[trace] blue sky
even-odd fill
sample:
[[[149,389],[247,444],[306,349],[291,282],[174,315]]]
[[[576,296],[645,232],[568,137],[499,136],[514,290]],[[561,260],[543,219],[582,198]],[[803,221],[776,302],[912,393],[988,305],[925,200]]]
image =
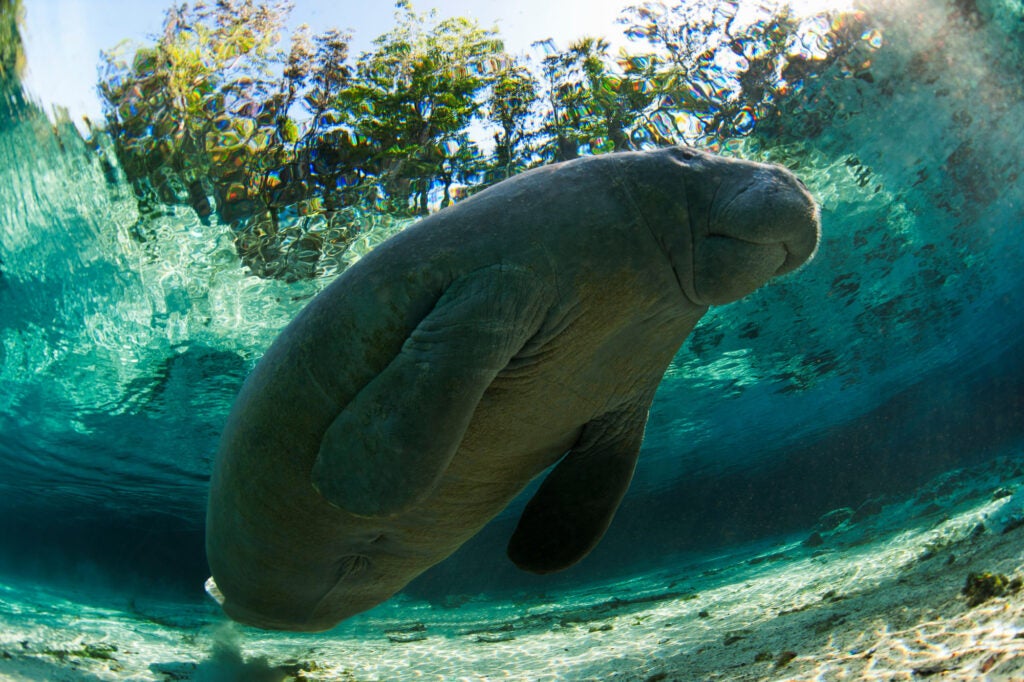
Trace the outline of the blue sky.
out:
[[[51,104],[67,106],[75,120],[86,114],[97,121],[100,117],[100,107],[95,95],[99,51],[113,46],[125,38],[142,39],[159,31],[165,8],[175,0],[29,0],[26,4],[25,38],[28,67],[26,87],[48,110]],[[441,16],[472,16],[486,27],[497,26],[509,50],[517,53],[530,51],[531,42],[551,38],[562,48],[572,40],[586,34],[605,36],[620,44],[624,42],[621,29],[615,22],[621,8],[631,3],[626,0],[413,0],[416,10],[436,8]],[[333,26],[353,31],[353,54],[369,48],[371,41],[393,25],[394,3],[386,0],[295,0],[293,24],[308,23],[315,32]]]

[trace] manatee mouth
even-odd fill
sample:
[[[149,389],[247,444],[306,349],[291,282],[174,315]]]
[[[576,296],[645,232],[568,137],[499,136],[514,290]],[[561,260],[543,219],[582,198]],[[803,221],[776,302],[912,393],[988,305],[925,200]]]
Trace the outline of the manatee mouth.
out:
[[[780,242],[785,252],[785,260],[775,273],[776,276],[783,275],[796,270],[807,262],[813,257],[816,247],[813,247],[809,250],[802,248],[796,248],[789,242]]]
[[[759,249],[763,259],[770,259],[775,255],[773,247],[777,247],[781,261],[777,268],[773,271],[773,276],[783,275],[796,269],[808,259],[805,254],[796,251],[788,241],[766,240],[760,241],[727,234],[715,233],[710,233],[703,239],[708,240],[722,239]]]

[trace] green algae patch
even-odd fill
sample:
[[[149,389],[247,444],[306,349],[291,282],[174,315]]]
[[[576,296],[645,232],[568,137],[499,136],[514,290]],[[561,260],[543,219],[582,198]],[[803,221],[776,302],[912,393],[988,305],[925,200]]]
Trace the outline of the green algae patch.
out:
[[[989,572],[973,573],[968,574],[962,593],[967,597],[968,606],[972,607],[977,606],[993,598],[1000,597],[1018,592],[1024,584],[1021,578],[1017,577],[1011,578],[1003,574]]]

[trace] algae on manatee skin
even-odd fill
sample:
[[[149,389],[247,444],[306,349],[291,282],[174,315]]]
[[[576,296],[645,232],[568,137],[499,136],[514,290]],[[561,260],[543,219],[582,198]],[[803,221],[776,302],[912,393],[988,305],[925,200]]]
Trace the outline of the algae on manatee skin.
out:
[[[1024,584],[1020,577],[1010,578],[1004,574],[988,572],[975,573],[971,572],[967,577],[962,593],[966,596],[968,607],[977,606],[990,599],[1018,592]]]

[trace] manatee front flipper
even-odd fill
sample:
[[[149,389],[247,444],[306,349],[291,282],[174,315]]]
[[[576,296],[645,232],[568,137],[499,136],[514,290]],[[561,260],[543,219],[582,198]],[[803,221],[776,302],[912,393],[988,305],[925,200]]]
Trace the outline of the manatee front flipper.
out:
[[[548,308],[549,292],[529,269],[499,265],[477,270],[451,284],[428,315],[415,328],[397,356],[346,405],[327,430],[312,471],[312,486],[331,504],[359,516],[387,516],[403,511],[424,498],[433,488],[459,446],[481,396],[499,372],[538,329]]]
[[[549,573],[567,568],[585,557],[598,543],[610,524],[616,510],[630,483],[638,456],[651,400],[648,396],[620,411],[609,413],[585,426],[578,442],[548,475],[525,509],[508,546],[508,556],[521,569],[536,573]]]

